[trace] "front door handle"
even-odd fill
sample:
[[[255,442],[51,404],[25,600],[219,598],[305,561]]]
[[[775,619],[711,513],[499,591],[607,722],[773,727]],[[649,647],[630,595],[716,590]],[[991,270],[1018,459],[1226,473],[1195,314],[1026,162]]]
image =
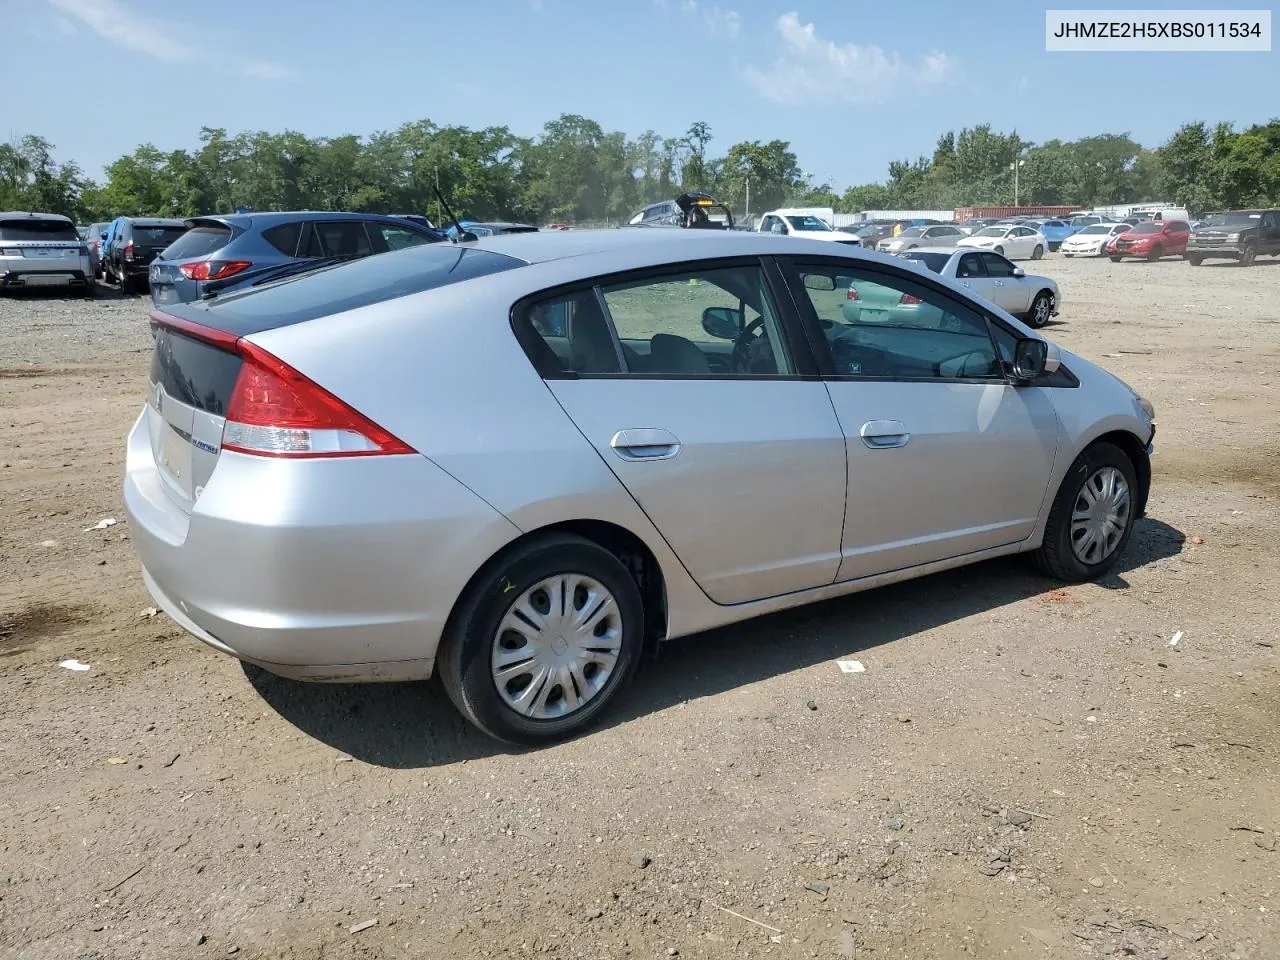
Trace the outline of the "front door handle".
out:
[[[863,424],[860,431],[860,436],[864,444],[871,449],[895,448],[904,446],[910,441],[910,435],[902,422],[895,420],[872,420]]]
[[[668,431],[657,428],[631,428],[617,431],[611,439],[610,446],[621,459],[630,461],[643,460],[665,460],[673,458],[679,453],[681,445],[677,437]]]
[[[993,281],[995,286],[1002,286],[1004,285],[1003,281],[999,279],[996,279]]]

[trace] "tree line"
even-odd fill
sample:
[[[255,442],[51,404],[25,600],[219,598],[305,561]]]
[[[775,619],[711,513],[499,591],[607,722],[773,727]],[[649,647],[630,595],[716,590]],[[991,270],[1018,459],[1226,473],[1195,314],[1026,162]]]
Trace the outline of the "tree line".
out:
[[[1145,148],[1125,134],[1102,134],[1071,141],[1030,142],[983,125],[942,134],[932,154],[890,162],[885,181],[848,187],[843,194],[805,174],[788,140],[742,141],[715,155],[710,124],[695,121],[681,137],[664,137],[650,130],[633,139],[579,115],[565,114],[545,124],[539,136],[522,138],[506,127],[440,126],[426,119],[368,136],[309,137],[295,131],[229,133],[224,129],[202,128],[197,149],[165,152],[148,143],[111,163],[102,182],[93,181],[74,161],[57,161],[54,145],[33,134],[0,145],[0,208],[62,213],[84,223],[121,215],[186,216],[234,211],[307,209],[428,214],[440,219],[433,190],[437,185],[457,215],[478,220],[590,223],[623,221],[641,207],[691,189],[709,192],[738,211],[761,211],[785,204],[832,207],[838,211],[905,208],[926,209],[1013,204],[1015,191],[1014,160],[1019,159],[1016,190],[1020,203],[1088,207],[1158,199],[1176,202],[1198,215],[1211,210],[1280,204],[1280,118],[1238,131],[1230,124],[1188,123],[1157,148]]]

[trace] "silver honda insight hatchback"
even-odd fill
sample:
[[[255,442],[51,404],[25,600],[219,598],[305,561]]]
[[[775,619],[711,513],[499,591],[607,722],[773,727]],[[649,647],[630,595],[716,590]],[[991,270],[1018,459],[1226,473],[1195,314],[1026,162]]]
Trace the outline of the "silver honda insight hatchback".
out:
[[[283,676],[314,681],[407,681],[439,674],[450,699],[481,731],[510,742],[536,744],[576,734],[601,716],[654,643],[755,616],[1002,555],[1028,552],[1052,577],[1081,581],[1104,574],[1122,552],[1147,502],[1155,412],[1127,385],[950,281],[877,253],[765,233],[616,230],[503,236],[383,254],[242,293],[153,312],[154,350],[146,405],[128,437],[124,496],[146,584],[159,606],[205,644]],[[918,308],[850,318],[844,307],[853,296],[865,303],[910,303]]]

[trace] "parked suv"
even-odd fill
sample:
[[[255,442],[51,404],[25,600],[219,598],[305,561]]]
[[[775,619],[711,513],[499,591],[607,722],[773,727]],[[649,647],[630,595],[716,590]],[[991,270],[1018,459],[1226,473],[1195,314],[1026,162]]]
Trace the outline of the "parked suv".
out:
[[[1257,255],[1280,256],[1280,209],[1223,212],[1210,215],[1198,229],[1194,230],[1187,245],[1185,258],[1193,266],[1199,266],[1206,259],[1234,259],[1242,266],[1251,265]]]
[[[112,222],[107,246],[102,257],[104,275],[119,284],[122,293],[131,293],[138,280],[147,280],[150,263],[159,253],[184,234],[187,228],[183,220],[134,217],[121,217]]]
[[[38,287],[66,287],[92,297],[94,291],[93,269],[88,249],[71,220],[62,215],[24,212],[0,213],[0,291]]]
[[[314,212],[255,213],[198,217],[185,221],[185,232],[151,264],[149,278],[153,302],[158,305],[197,301],[212,295],[250,286],[316,267],[446,239],[443,233],[397,215]]]
[[[1185,254],[1190,234],[1190,226],[1185,220],[1151,221],[1140,222],[1128,231],[1118,234],[1107,243],[1106,252],[1114,263],[1126,257],[1138,257],[1154,261],[1164,256]]]
[[[89,252],[94,278],[102,276],[102,260],[104,252],[104,243],[109,223],[94,223],[89,226],[85,240]]]

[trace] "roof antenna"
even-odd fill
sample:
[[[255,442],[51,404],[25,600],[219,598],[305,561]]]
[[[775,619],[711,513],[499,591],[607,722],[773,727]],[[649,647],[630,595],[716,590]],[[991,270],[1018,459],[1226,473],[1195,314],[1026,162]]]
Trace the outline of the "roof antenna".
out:
[[[444,198],[437,186],[433,184],[433,190],[438,201],[451,221],[455,229],[457,234],[453,239],[453,243],[475,241],[478,239],[476,235],[468,231],[465,231]]]

